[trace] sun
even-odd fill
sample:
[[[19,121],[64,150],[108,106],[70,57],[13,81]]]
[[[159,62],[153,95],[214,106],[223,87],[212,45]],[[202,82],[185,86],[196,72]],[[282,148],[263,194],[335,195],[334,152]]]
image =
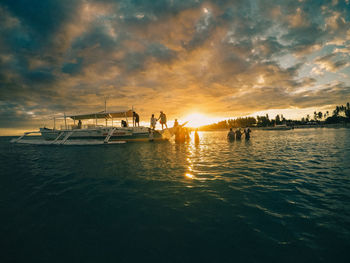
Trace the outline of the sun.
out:
[[[194,112],[196,113],[191,113],[187,115],[181,119],[184,122],[188,122],[186,126],[189,127],[197,128],[201,126],[207,125],[220,121],[220,119],[214,117],[210,117],[200,113]]]

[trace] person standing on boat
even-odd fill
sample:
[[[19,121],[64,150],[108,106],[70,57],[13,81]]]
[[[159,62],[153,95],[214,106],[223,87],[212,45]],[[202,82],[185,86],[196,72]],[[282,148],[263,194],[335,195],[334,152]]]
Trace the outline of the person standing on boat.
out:
[[[78,129],[81,129],[82,127],[82,121],[80,119],[78,122]]]
[[[160,124],[162,125],[162,129],[163,129],[163,125],[165,125],[166,128],[168,128],[167,126],[167,122],[166,115],[162,112],[164,111],[160,111],[160,115],[158,119],[159,121],[160,119]]]
[[[133,112],[134,126],[136,126],[136,123],[139,128],[139,115],[135,112]]]
[[[157,121],[157,120],[154,116],[154,114],[152,114],[152,116],[150,120],[150,125],[151,129],[155,130],[156,125]]]
[[[232,129],[231,127],[230,130],[227,135],[228,140],[230,141],[234,141],[235,139],[235,134]]]

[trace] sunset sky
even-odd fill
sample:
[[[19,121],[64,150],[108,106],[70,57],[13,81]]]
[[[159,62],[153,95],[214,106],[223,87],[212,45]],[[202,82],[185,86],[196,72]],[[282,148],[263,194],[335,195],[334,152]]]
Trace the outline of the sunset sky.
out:
[[[14,131],[37,128],[54,114],[94,112],[104,110],[104,97],[108,96],[108,110],[119,110],[134,107],[141,117],[141,121],[148,122],[151,114],[163,110],[170,119],[202,114],[212,120],[265,113],[284,113],[286,117],[300,118],[317,110],[326,110],[350,100],[350,0],[319,1],[315,0],[265,1],[233,0],[229,1],[171,0],[42,0],[0,0],[0,134],[7,134]]]

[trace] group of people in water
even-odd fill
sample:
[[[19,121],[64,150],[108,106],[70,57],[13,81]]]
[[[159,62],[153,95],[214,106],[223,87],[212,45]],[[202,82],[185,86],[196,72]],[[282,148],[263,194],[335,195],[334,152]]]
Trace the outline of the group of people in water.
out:
[[[174,122],[175,134],[175,141],[178,142],[185,142],[190,140],[190,136],[191,130],[192,129],[179,125],[177,118]],[[242,139],[243,133],[246,140],[250,139],[251,128],[245,128],[242,132],[241,128],[239,128],[234,131],[233,132],[233,128],[230,128],[230,131],[228,132],[227,137],[229,141],[240,140]],[[159,118],[155,118],[154,114],[152,114],[150,121],[150,126],[152,130],[155,130],[156,125],[158,120],[160,120],[160,124],[165,127],[168,128],[166,115],[161,110]],[[200,142],[199,141],[198,129],[195,130],[194,138],[196,143]]]
[[[250,135],[251,131],[250,128],[245,128],[242,133],[242,131],[241,128],[236,129],[236,131],[233,131],[233,130],[231,127],[230,130],[227,135],[228,140],[231,141],[237,140],[241,140],[243,134],[245,135],[245,139],[248,140],[250,139]]]
[[[179,124],[176,118],[174,122],[175,134],[175,142],[185,142],[190,140],[191,129],[183,126]],[[250,139],[251,128],[247,128],[243,129],[239,128],[234,131],[232,127],[226,136],[229,141],[241,140],[243,135],[247,141]],[[158,120],[163,129],[168,128],[167,123],[167,119],[166,114],[162,111],[160,111],[160,115],[157,119],[153,113],[150,119],[150,127],[152,135],[156,127]],[[133,121],[134,126],[139,126],[139,115],[135,112],[133,112]],[[194,139],[197,144],[199,141],[198,129],[195,130]],[[122,120],[122,127],[126,127],[127,125],[126,121]]]
[[[192,140],[191,139],[190,135],[191,133],[191,128],[184,127],[178,124],[178,122],[176,118],[174,122],[175,134],[175,142],[179,142],[180,143],[188,141]],[[195,143],[199,143],[199,139],[198,130],[197,128],[195,131],[194,137]]]

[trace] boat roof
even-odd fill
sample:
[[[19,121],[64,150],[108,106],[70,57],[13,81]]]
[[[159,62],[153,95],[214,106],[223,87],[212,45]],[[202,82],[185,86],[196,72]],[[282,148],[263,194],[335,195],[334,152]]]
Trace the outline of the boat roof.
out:
[[[129,111],[110,112],[101,111],[101,112],[85,114],[73,115],[66,116],[74,120],[78,120],[95,119],[105,119],[118,118],[133,117],[133,111],[131,110],[127,110]]]

